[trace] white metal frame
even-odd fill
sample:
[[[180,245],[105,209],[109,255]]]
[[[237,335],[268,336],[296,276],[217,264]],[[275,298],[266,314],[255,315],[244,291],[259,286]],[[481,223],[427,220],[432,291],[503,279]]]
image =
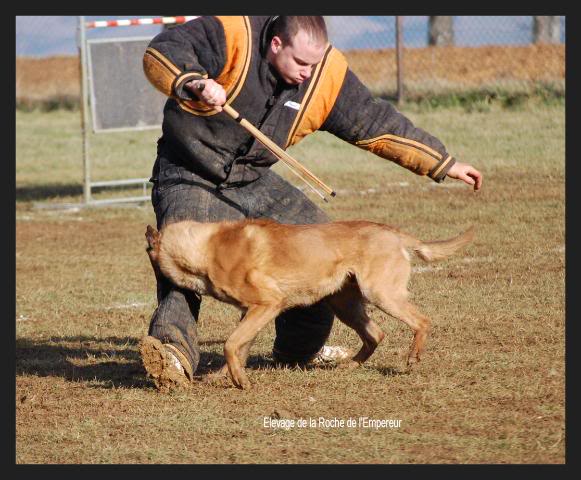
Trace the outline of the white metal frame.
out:
[[[90,61],[90,51],[87,47],[89,43],[98,42],[111,42],[117,39],[86,40],[86,24],[84,16],[79,16],[78,39],[81,68],[81,119],[82,141],[83,171],[83,204],[88,205],[107,205],[119,203],[129,203],[147,201],[151,198],[147,194],[147,188],[150,183],[148,178],[140,178],[105,181],[91,181],[91,163],[89,137],[90,126],[95,126],[95,112],[90,105],[95,105],[94,92],[90,85],[92,81],[91,73],[89,69]],[[143,196],[133,197],[126,197],[96,200],[92,196],[93,188],[116,187],[142,184]],[[106,130],[112,132],[160,128],[154,126],[146,127],[133,127]],[[138,39],[143,39],[143,37],[121,39],[126,41]],[[103,129],[93,129],[95,133],[104,133]]]

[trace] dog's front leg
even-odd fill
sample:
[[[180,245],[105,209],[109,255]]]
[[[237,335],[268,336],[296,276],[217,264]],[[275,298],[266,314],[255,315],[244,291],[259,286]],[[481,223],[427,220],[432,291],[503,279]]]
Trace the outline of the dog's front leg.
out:
[[[227,340],[224,347],[224,352],[229,372],[233,382],[238,387],[244,389],[248,389],[251,385],[245,373],[243,366],[245,363],[251,343],[262,328],[271,321],[275,319],[280,312],[280,308],[260,305],[250,307],[239,325],[230,336]]]
[[[229,373],[228,364],[226,363],[218,370],[214,372],[207,374],[204,380],[205,381],[212,384],[218,383],[228,376]],[[251,341],[241,347],[239,355],[241,366],[245,367],[249,351],[253,341]],[[242,309],[240,320],[241,321],[243,320],[246,314],[247,309]]]

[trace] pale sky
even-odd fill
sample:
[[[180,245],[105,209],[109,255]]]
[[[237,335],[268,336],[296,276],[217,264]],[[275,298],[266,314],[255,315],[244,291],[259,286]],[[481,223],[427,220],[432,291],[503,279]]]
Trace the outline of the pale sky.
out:
[[[65,55],[77,55],[77,38],[78,16],[16,16],[16,54],[32,56]],[[455,40],[457,45],[471,46],[487,44],[525,44],[531,42],[532,16],[455,16],[454,21]],[[393,48],[395,35],[395,16],[326,16],[330,40],[338,48],[345,50],[353,48]],[[162,29],[158,26],[138,26],[95,29],[87,32],[87,38],[152,37]],[[404,28],[404,44],[409,47],[422,47],[426,45],[428,16],[405,16],[403,24]],[[86,17],[86,21],[126,18],[144,18],[137,15],[121,17],[106,16],[94,17]],[[562,17],[561,36],[564,42],[565,32],[564,17]]]

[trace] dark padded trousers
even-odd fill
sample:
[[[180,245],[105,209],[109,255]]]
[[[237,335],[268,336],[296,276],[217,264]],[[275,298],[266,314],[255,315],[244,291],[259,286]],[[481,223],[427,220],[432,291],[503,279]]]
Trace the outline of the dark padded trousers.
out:
[[[200,222],[211,222],[225,220],[238,220],[246,218],[269,218],[281,223],[298,224],[325,223],[329,221],[329,217],[299,190],[270,170],[256,181],[245,186],[218,191],[214,185],[192,174],[173,168],[162,171],[152,190],[152,201],[159,229],[166,224],[183,220],[192,220]],[[152,317],[148,334],[165,343],[170,343],[184,353],[191,363],[192,371],[196,371],[200,356],[196,324],[201,306],[201,297],[193,292],[177,288],[165,279],[160,279],[157,286],[158,306]],[[276,336],[273,349],[282,360],[299,363],[309,360],[324,344],[330,333],[333,321],[333,313],[325,303],[320,302],[312,306],[291,309],[282,313],[275,321]]]

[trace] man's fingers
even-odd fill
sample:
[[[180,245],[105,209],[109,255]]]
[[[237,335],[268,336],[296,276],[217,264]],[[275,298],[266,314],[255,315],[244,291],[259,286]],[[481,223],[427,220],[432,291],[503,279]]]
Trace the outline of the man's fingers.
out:
[[[474,186],[474,191],[478,191],[481,187],[482,183],[482,175],[477,171],[473,169],[472,169],[467,173],[471,181],[469,183]]]
[[[480,189],[482,184],[482,176],[480,172],[472,168],[469,173],[469,175],[471,175],[474,180],[474,190],[476,191]]]
[[[215,107],[219,112],[221,109],[216,108],[216,107],[224,104],[226,100],[226,95],[223,87],[211,79],[206,80],[192,81],[188,86],[193,89],[199,98],[208,105]]]
[[[478,191],[481,187],[482,183],[482,174],[472,166],[458,162],[452,166],[448,173],[451,178],[455,178],[464,181],[465,183],[474,187],[474,191]]]
[[[205,93],[204,98],[207,103],[214,105],[219,105],[224,103],[225,99],[225,95],[222,89],[214,86]]]
[[[461,177],[464,182],[470,185],[475,185],[476,182],[475,181],[470,175],[466,174],[465,174]]]

